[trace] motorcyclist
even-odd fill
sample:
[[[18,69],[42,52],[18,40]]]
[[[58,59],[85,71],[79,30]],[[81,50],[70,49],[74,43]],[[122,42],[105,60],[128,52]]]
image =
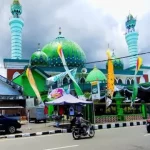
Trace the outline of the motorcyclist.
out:
[[[88,129],[87,123],[89,123],[89,121],[84,119],[83,116],[84,115],[80,112],[78,112],[78,114],[76,116],[76,124],[80,126],[78,127],[80,127],[85,131],[83,132],[88,133],[89,132]]]

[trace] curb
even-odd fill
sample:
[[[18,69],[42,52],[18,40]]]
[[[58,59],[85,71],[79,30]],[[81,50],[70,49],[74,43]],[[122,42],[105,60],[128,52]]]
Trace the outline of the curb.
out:
[[[39,136],[52,134],[67,133],[71,133],[71,130],[69,129],[57,129],[59,130],[54,130],[42,132],[31,133],[27,133],[12,135],[0,136],[0,139],[4,139],[9,138],[7,139],[16,138],[28,137]],[[131,121],[133,122],[128,122],[112,123],[102,124],[98,125],[94,125],[94,129],[97,130],[105,129],[116,128],[124,127],[135,126],[146,125],[146,121]]]

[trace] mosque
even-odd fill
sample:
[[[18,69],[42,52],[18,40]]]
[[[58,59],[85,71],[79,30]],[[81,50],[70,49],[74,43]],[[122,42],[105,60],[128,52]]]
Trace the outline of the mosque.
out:
[[[3,59],[4,66],[7,71],[7,79],[22,87],[23,87],[23,95],[26,96],[35,97],[35,94],[28,82],[25,71],[28,65],[31,64],[31,69],[39,91],[44,101],[47,98],[48,86],[46,86],[46,78],[56,75],[60,73],[65,72],[63,65],[57,51],[58,44],[61,43],[67,65],[70,69],[77,68],[76,80],[83,91],[87,96],[91,94],[91,85],[88,83],[86,83],[86,78],[88,74],[92,71],[93,74],[95,74],[95,70],[99,70],[107,76],[107,62],[106,65],[106,69],[96,68],[87,68],[85,64],[86,64],[86,55],[84,51],[77,43],[62,36],[61,28],[59,28],[59,32],[58,36],[54,40],[47,44],[42,48],[40,48],[40,43],[38,50],[31,54],[31,58],[26,59],[22,59],[22,31],[25,23],[20,16],[21,16],[23,8],[18,0],[13,0],[11,7],[11,11],[12,17],[9,21],[9,24],[11,32],[11,57]],[[130,97],[132,93],[132,86],[134,82],[135,65],[137,58],[136,54],[138,54],[138,39],[139,33],[135,30],[137,20],[129,13],[125,24],[126,28],[125,38],[128,48],[129,55],[135,55],[129,58],[129,68],[124,68],[124,64],[122,60],[117,57],[113,51],[112,55],[115,75],[115,84],[117,88],[121,90],[121,94],[126,97]],[[101,92],[101,101],[96,102],[95,112],[97,117],[95,122],[114,121],[118,119],[115,116],[116,110],[115,103],[112,104],[111,107],[106,110],[104,100],[104,93],[105,87],[102,83]],[[146,94],[150,88],[148,72],[150,68],[150,66],[144,66],[144,63],[137,75],[137,81],[140,86],[138,95],[141,99],[146,99],[148,104],[149,99],[144,97]],[[137,102],[137,106],[134,111],[130,110],[130,103],[124,103],[123,107],[126,114],[126,120],[134,119],[138,119],[142,118],[140,111],[141,102]],[[76,94],[71,83],[73,83],[68,76],[63,77],[65,78],[59,80],[54,84],[52,88],[63,87],[69,84],[71,85],[71,90],[72,94]],[[140,91],[145,91],[143,95]],[[143,97],[139,96],[142,95]]]

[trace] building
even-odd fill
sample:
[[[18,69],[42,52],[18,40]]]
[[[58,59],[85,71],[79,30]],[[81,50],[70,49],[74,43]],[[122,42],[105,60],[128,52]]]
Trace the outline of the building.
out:
[[[25,100],[26,98],[27,97],[23,96],[22,91],[23,93],[22,87],[17,84],[16,84],[13,82],[0,75],[0,114],[6,115],[4,114],[11,115],[13,114],[15,116],[17,114],[24,116],[25,114],[25,108],[26,104]]]
[[[25,72],[26,68],[30,63],[39,90],[42,95],[44,101],[48,89],[46,86],[46,77],[53,76],[65,71],[62,63],[57,52],[57,47],[59,43],[61,43],[64,54],[67,64],[69,68],[78,68],[78,73],[77,71],[76,79],[82,89],[84,93],[90,93],[91,89],[90,84],[85,82],[87,75],[93,68],[86,68],[85,63],[86,59],[86,55],[81,47],[76,43],[62,36],[61,28],[59,28],[59,32],[58,36],[54,40],[47,44],[40,50],[40,44],[38,50],[31,54],[31,58],[22,59],[22,40],[21,36],[24,23],[20,16],[22,12],[22,7],[18,0],[14,0],[11,6],[12,19],[9,22],[11,30],[11,37],[12,41],[11,50],[12,55],[10,59],[4,58],[3,62],[5,67],[7,71],[7,78],[13,81],[23,87],[23,91],[24,95],[29,96],[36,97],[28,82],[26,76]],[[117,58],[113,51],[113,62],[115,70],[115,84],[117,88],[121,89],[126,86],[125,90],[121,91],[126,98],[131,96],[134,80],[135,67],[137,56],[130,57],[129,63],[130,67],[125,69],[123,61]],[[127,31],[125,37],[128,47],[129,55],[136,55],[138,52],[138,39],[139,33],[135,32],[136,20],[130,13],[127,18],[126,25]],[[144,63],[137,75],[137,80],[139,84],[144,84],[140,87],[147,88],[145,87],[150,85],[148,83],[149,81],[149,77],[147,73],[150,68],[150,66],[144,66]],[[102,101],[98,103],[97,111],[97,115],[106,115],[115,114],[115,102],[112,106],[114,111],[109,111],[105,109],[104,92],[105,88],[102,84],[101,91],[102,89],[101,96]],[[57,81],[53,88],[65,86],[67,84],[71,84],[71,81],[67,75],[64,78]],[[132,112],[128,108],[130,107],[129,104],[124,104],[127,106],[127,113],[129,118],[134,118],[129,116]],[[99,68],[107,77],[107,62],[106,64],[106,69]],[[139,113],[136,118],[141,118],[140,111],[136,111]],[[140,109],[140,104],[138,104],[138,109]],[[73,92],[73,85],[71,88]],[[113,120],[112,118],[109,120]]]

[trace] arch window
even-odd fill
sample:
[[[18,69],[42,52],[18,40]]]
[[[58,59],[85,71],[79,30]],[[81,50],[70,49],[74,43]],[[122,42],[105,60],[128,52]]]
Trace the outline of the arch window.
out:
[[[134,80],[132,78],[131,83],[132,84],[134,84]]]
[[[19,72],[15,72],[13,75],[13,79],[19,76],[21,74]]]
[[[63,84],[67,84],[68,83],[68,79],[65,77],[63,80]]]
[[[80,79],[80,83],[83,84],[85,83],[85,79],[83,77]]]
[[[118,81],[116,78],[114,82],[115,82],[115,86],[118,82]]]
[[[130,79],[127,79],[126,82],[127,85],[130,85],[131,84]]]
[[[145,79],[142,75],[142,77],[140,77],[140,83],[145,83]]]
[[[120,78],[118,81],[118,84],[122,84],[122,80]]]

